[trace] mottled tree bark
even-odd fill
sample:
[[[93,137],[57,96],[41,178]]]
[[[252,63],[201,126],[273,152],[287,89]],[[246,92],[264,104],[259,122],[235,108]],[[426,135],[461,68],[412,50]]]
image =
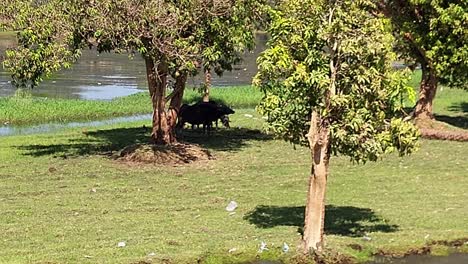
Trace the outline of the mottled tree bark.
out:
[[[322,125],[323,121],[320,117],[318,112],[312,112],[311,125],[308,136],[312,159],[312,163],[311,174],[309,180],[309,186],[307,198],[305,217],[305,224],[303,240],[304,253],[308,253],[312,250],[322,251],[323,243],[325,212],[325,199],[326,187],[329,169],[329,161],[330,155],[329,151],[330,141],[330,131],[328,127]]]
[[[153,107],[152,130],[151,139],[154,144],[162,144],[162,145],[175,143],[176,139],[168,121],[168,116],[166,110],[166,100],[165,96],[168,73],[168,67],[164,62],[160,62],[156,66],[153,59],[149,57],[145,57],[149,91]]]
[[[203,97],[203,102],[209,102],[210,93],[211,85],[212,76],[210,68],[206,68],[205,71],[205,83]]]
[[[176,137],[175,130],[177,124],[177,120],[182,102],[186,83],[187,79],[187,73],[183,73],[176,77],[176,81],[170,104],[168,111],[168,123],[171,129],[170,132],[172,137],[174,138]]]
[[[414,115],[415,119],[420,120],[434,119],[433,112],[433,101],[435,97],[437,90],[437,77],[433,69],[432,69],[426,65],[422,65],[422,77],[420,86],[419,97],[418,101],[415,108]]]
[[[311,115],[311,122],[308,135],[309,147],[311,151],[312,162],[307,199],[305,217],[303,243],[303,250],[306,255],[311,251],[322,251],[324,244],[323,235],[324,237],[325,209],[325,200],[327,180],[329,171],[330,149],[331,142],[330,133],[330,120],[323,116],[314,108]],[[336,53],[339,45],[337,40],[330,41],[330,61],[329,65],[330,73],[330,84],[329,88],[325,94],[325,106],[329,111],[331,107],[331,97],[336,94],[337,89],[336,85],[337,73],[337,62]],[[330,12],[330,24],[333,16],[333,9]]]

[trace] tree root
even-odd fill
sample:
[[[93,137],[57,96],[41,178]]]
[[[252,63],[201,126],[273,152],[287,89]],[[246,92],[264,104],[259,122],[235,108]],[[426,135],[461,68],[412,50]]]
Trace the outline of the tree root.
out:
[[[434,129],[422,128],[420,129],[421,135],[422,137],[428,139],[445,140],[456,141],[467,142],[468,140],[468,132],[462,131],[454,131],[444,130]]]

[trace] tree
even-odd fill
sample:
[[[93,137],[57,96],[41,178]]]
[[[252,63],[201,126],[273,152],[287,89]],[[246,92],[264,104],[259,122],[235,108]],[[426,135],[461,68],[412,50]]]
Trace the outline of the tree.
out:
[[[5,64],[13,74],[13,83],[20,87],[34,87],[46,76],[63,67],[69,67],[79,56],[80,50],[88,46],[95,46],[99,52],[125,52],[141,54],[145,60],[149,91],[153,107],[153,120],[152,141],[157,144],[170,144],[176,142],[175,129],[177,114],[181,104],[187,77],[198,72],[201,65],[209,58],[209,64],[217,66],[220,71],[230,69],[230,65],[239,57],[244,47],[251,47],[253,40],[254,21],[262,1],[246,0],[154,0],[148,1],[126,0],[75,1],[69,0],[49,0],[35,8],[26,20],[24,28],[19,34],[20,47],[7,53],[8,59]],[[170,95],[166,95],[167,80],[171,77],[175,79],[175,89]],[[222,36],[207,41],[203,38],[207,36]],[[210,51],[217,52],[214,57]]]
[[[415,151],[418,132],[414,125],[396,117],[402,107],[401,101],[405,94],[412,91],[407,85],[407,74],[393,70],[391,64],[395,58],[392,48],[394,39],[389,32],[389,21],[378,14],[372,0],[336,0],[324,1],[300,0],[298,1],[283,1],[276,11],[272,11],[272,21],[269,31],[271,38],[268,49],[258,58],[259,70],[254,82],[265,94],[258,109],[267,119],[268,129],[280,137],[295,144],[305,145],[310,148],[312,161],[305,217],[305,226],[303,240],[304,251],[321,250],[323,246],[323,240],[325,209],[325,192],[331,154],[344,154],[357,162],[376,161],[385,154],[397,150],[401,156]]]
[[[47,1],[35,0],[23,0],[25,1],[17,0],[3,0],[0,9],[0,31],[12,30],[16,30],[24,27],[24,21],[28,18],[30,11]]]
[[[468,1],[459,1],[443,0],[439,1],[421,0],[390,0],[379,3],[382,9],[391,18],[395,34],[399,40],[398,50],[406,61],[415,66],[420,64],[422,71],[422,77],[420,85],[419,98],[415,108],[414,115],[416,119],[433,119],[433,103],[439,83],[462,88],[468,89]]]
[[[233,65],[241,60],[240,55],[246,50],[250,50],[254,47],[255,41],[254,29],[256,24],[262,22],[256,18],[260,17],[259,7],[262,6],[259,1],[248,3],[240,8],[236,8],[233,13],[229,16],[212,17],[199,23],[202,23],[198,36],[197,42],[201,44],[202,56],[202,65],[205,76],[205,82],[203,87],[203,101],[208,102],[210,93],[212,74],[212,69],[217,75],[221,75],[225,70],[232,70]],[[245,30],[246,25],[252,28],[249,30]],[[243,16],[244,20],[238,18]]]

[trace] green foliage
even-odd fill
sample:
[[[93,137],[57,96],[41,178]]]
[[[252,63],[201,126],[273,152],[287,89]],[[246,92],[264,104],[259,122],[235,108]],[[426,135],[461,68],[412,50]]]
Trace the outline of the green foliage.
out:
[[[372,1],[302,1],[284,1],[277,10],[272,11],[273,22],[269,30],[272,37],[269,43],[270,48],[258,59],[259,71],[254,82],[264,93],[264,99],[257,110],[268,117],[268,129],[285,139],[294,143],[308,145],[307,134],[309,130],[312,110],[316,110],[320,114],[323,125],[331,127],[331,149],[333,153],[342,153],[359,162],[378,159],[382,154],[397,150],[403,155],[415,151],[415,141],[419,135],[413,125],[395,117],[401,111],[403,99],[409,94],[414,96],[412,88],[407,85],[408,72],[394,71],[391,64],[397,56],[392,52],[393,37],[388,31],[389,21],[372,12],[375,8]]]
[[[215,72],[220,76],[224,70],[232,70],[232,65],[240,61],[240,57],[245,50],[249,50],[254,47],[255,39],[254,33],[256,26],[256,22],[261,20],[263,8],[263,1],[240,0],[227,14],[220,16],[211,16],[201,21],[194,35],[195,40],[198,44],[201,51],[201,63],[205,69],[214,68]],[[215,0],[207,3],[210,6],[220,5]],[[218,12],[227,12],[222,10]]]
[[[79,50],[93,45],[101,52],[124,52],[137,53],[152,58],[154,62],[167,64],[174,78],[182,72],[196,73],[205,62],[213,66],[220,72],[226,69],[231,69],[231,64],[239,60],[239,55],[247,48],[251,48],[253,44],[253,25],[261,11],[262,1],[245,0],[227,1],[194,0],[176,1],[153,0],[149,1],[123,0],[119,1],[107,0],[94,1],[50,0],[30,10],[19,35],[19,47],[8,52],[5,65],[13,74],[14,84],[19,87],[34,87],[46,76],[63,67],[68,67],[79,55]]]
[[[69,67],[74,60],[79,56],[79,51],[73,48],[74,40],[72,29],[68,23],[70,16],[63,12],[65,7],[59,4],[55,1],[47,1],[44,3],[35,3],[38,1],[30,1],[29,4],[25,3],[22,9],[17,10],[17,14],[26,16],[21,18],[16,22],[14,27],[22,29],[17,34],[18,41],[20,46],[16,49],[6,51],[7,59],[3,64],[12,73],[13,83],[16,87],[23,88],[31,88],[37,86],[44,77],[48,77],[54,72],[63,67]]]
[[[32,9],[31,3],[35,0],[27,0],[23,1],[15,0],[3,0],[0,9],[0,31],[13,30],[19,28],[23,28],[24,24],[23,22],[27,19],[29,11]]]
[[[399,36],[399,51],[407,61],[427,66],[434,69],[439,81],[450,86],[454,86],[468,90],[468,1],[461,1],[443,0],[439,1],[421,0],[404,1],[394,0],[386,1],[385,7],[392,20],[394,33]]]

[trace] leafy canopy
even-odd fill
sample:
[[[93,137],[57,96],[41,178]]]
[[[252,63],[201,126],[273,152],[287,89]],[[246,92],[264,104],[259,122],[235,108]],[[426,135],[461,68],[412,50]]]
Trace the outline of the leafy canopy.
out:
[[[393,29],[399,37],[399,50],[407,61],[419,64],[423,64],[433,68],[440,82],[452,86],[468,89],[468,1],[440,0],[436,1],[430,0],[411,0],[407,1],[397,0],[387,0],[384,4],[386,10],[390,15],[393,25]]]
[[[245,0],[151,0],[147,1],[133,0],[78,0],[48,0],[30,12],[23,28],[19,35],[20,47],[8,53],[8,59],[5,64],[13,73],[14,83],[18,86],[35,86],[46,76],[62,67],[67,67],[80,55],[80,50],[89,46],[94,46],[101,52],[111,51],[137,53],[153,59],[156,63],[163,62],[169,66],[171,74],[176,75],[182,71],[196,73],[202,64],[208,62],[220,72],[230,69],[232,63],[238,59],[244,49],[252,47],[253,39],[254,23],[261,11],[263,1]]]
[[[393,70],[391,65],[397,56],[392,52],[393,37],[389,32],[389,21],[376,14],[373,1],[367,0],[320,1],[301,0],[297,1],[283,1],[276,10],[270,11],[273,19],[269,32],[271,36],[269,47],[258,60],[259,70],[254,82],[264,93],[264,98],[257,110],[268,117],[268,129],[288,141],[298,144],[308,145],[307,135],[310,125],[311,114],[313,110],[320,114],[322,126],[329,126],[331,130],[331,149],[333,153],[342,153],[359,162],[378,159],[382,154],[397,150],[402,154],[411,153],[415,148],[415,141],[418,136],[417,130],[412,124],[395,117],[401,109],[403,98],[412,93],[412,89],[406,85],[407,73]]]

